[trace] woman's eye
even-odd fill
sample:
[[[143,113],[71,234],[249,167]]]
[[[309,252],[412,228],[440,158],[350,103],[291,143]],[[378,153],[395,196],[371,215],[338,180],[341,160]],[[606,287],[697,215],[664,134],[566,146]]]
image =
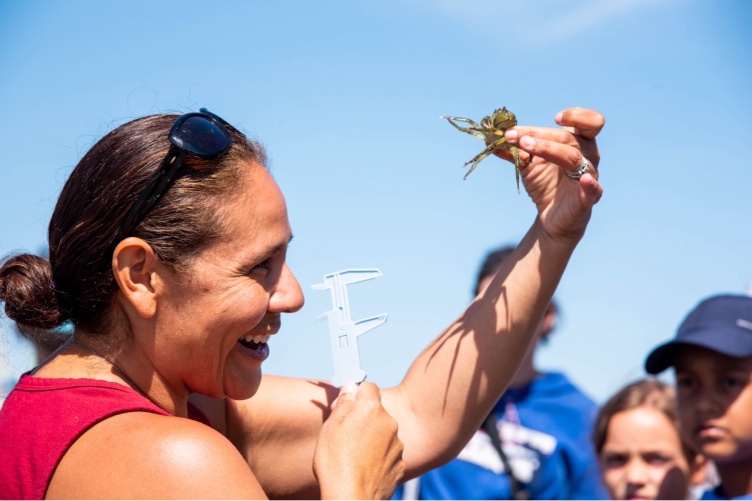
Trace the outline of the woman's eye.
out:
[[[247,274],[250,275],[256,276],[260,275],[264,276],[270,272],[272,268],[272,264],[270,259],[267,259],[253,266]]]

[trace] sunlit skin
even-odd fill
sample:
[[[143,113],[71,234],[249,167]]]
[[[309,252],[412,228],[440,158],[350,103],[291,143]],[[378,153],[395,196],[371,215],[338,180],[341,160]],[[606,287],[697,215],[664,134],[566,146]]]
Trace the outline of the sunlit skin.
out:
[[[227,229],[222,238],[200,254],[187,272],[168,274],[156,328],[161,335],[156,337],[153,345],[143,348],[165,372],[164,377],[172,374],[173,386],[213,397],[248,398],[255,393],[261,379],[261,365],[265,356],[255,356],[238,342],[240,338],[249,335],[276,334],[280,328],[281,314],[299,310],[304,303],[300,286],[285,262],[288,244],[292,237],[285,202],[281,192],[268,172],[256,165],[249,171],[246,182],[250,187],[224,207],[222,217]]]
[[[153,257],[153,250],[139,238],[126,238],[115,249],[113,261],[120,288],[120,302],[133,332],[131,346],[118,355],[118,363],[158,404],[172,413],[184,415],[189,394],[196,393],[216,398],[246,399],[255,394],[261,381],[261,365],[270,353],[265,341],[251,349],[239,342],[242,338],[277,334],[281,323],[281,314],[299,310],[303,304],[302,289],[286,264],[287,247],[292,237],[284,197],[270,174],[258,164],[248,164],[236,193],[228,197],[216,216],[222,230],[220,237],[179,270],[174,270]]]
[[[721,478],[725,495],[731,497],[752,493],[752,385],[752,357],[744,358],[729,357],[708,349],[688,345],[681,348],[675,360],[677,395],[681,424],[689,443],[714,462]]]
[[[233,196],[223,197],[217,220],[223,235],[177,272],[158,260],[148,243],[136,237],[124,238],[113,251],[112,266],[118,285],[113,312],[113,329],[104,336],[76,333],[107,356],[97,356],[75,342],[68,345],[36,374],[41,377],[89,377],[124,384],[123,372],[159,406],[174,416],[187,416],[187,396],[193,392],[220,398],[200,400],[217,430],[194,421],[144,412],[127,412],[103,420],[79,437],[57,466],[46,495],[50,498],[205,499],[260,499],[266,497],[301,499],[387,499],[400,478],[421,472],[452,457],[475,430],[512,375],[514,364],[523,354],[552,295],[602,193],[596,169],[574,182],[560,170],[575,168],[584,154],[597,166],[599,155],[594,139],[605,123],[599,113],[575,107],[557,114],[556,122],[565,129],[519,127],[506,133],[531,160],[521,174],[539,214],[518,247],[514,266],[504,267],[483,297],[479,298],[418,357],[400,385],[382,392],[370,382],[332,409],[338,390],[325,382],[268,376],[261,385],[261,366],[268,353],[263,347],[239,344],[240,338],[277,334],[282,313],[295,311],[303,305],[302,291],[285,263],[291,232],[283,197],[268,172],[253,165]]]
[[[599,457],[603,481],[612,499],[683,499],[687,497],[690,478],[690,464],[682,449],[680,433],[667,417],[658,409],[648,406],[641,406],[622,411],[613,415],[609,422],[606,439]]]
[[[155,403],[173,414],[185,416],[188,397],[192,392],[217,398],[245,399],[255,394],[261,381],[261,365],[270,352],[266,343],[252,351],[238,343],[245,336],[275,335],[280,327],[282,313],[295,312],[302,307],[304,300],[301,288],[286,263],[287,248],[292,236],[284,197],[270,174],[261,165],[249,164],[235,195],[227,197],[217,216],[224,231],[220,237],[178,271],[161,263],[150,246],[139,238],[129,237],[119,243],[113,255],[113,270],[119,285],[116,310],[127,317],[116,324],[121,330],[127,327],[130,333],[114,332],[112,338],[121,339],[114,350],[104,345],[96,345],[97,337],[85,338],[101,351],[110,350],[110,360],[123,370]],[[72,377],[80,375],[80,354],[68,355],[84,349],[73,343],[36,373],[42,377]],[[99,364],[85,364],[88,375],[117,382],[123,381],[105,360],[95,357]]]

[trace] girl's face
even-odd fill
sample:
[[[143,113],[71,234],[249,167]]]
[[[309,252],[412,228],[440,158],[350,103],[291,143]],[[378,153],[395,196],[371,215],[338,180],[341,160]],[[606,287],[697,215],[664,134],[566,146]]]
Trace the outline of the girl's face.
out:
[[[752,460],[752,420],[749,413],[752,408],[752,358],[737,358],[726,356],[714,351],[694,346],[684,346],[677,355],[675,362],[678,409],[683,430],[689,443],[696,449],[719,465],[729,462],[736,463]]]
[[[647,406],[641,406],[616,413],[611,418],[608,425],[606,439],[599,456],[603,481],[612,499],[683,499],[687,497],[690,478],[690,465],[683,451],[680,434],[673,423],[660,410]]]
[[[269,356],[268,338],[277,333],[281,323],[281,314],[299,310],[303,304],[303,296],[299,285],[286,263],[286,252],[292,236],[283,196],[270,174],[263,168],[255,165],[247,171],[245,192],[229,200],[219,216],[226,230],[224,236],[201,253],[184,273],[165,272],[164,293],[159,297],[157,328],[150,345],[143,346],[141,350],[151,354],[153,363],[163,379],[179,393],[199,393],[217,398],[225,396],[235,399],[248,398],[256,392],[261,378],[261,363]]]

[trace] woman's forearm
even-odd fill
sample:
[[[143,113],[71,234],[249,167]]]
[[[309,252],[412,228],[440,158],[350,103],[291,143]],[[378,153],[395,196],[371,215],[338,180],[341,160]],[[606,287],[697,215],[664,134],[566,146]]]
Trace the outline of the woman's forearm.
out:
[[[461,315],[421,353],[411,366],[405,378],[397,387],[383,391],[384,406],[400,424],[400,436],[405,444],[404,456],[409,475],[416,474],[453,458],[470,438],[506,388],[531,343],[544,312],[552,297],[579,238],[559,241],[550,238],[536,219],[530,230],[490,283]]]

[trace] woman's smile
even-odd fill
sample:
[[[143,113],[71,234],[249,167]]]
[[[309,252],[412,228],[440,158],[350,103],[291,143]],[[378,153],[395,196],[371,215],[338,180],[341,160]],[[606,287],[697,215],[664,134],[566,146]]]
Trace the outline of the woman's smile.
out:
[[[245,336],[237,341],[236,346],[245,354],[261,362],[262,362],[268,358],[270,351],[267,342],[270,336],[270,335]]]

